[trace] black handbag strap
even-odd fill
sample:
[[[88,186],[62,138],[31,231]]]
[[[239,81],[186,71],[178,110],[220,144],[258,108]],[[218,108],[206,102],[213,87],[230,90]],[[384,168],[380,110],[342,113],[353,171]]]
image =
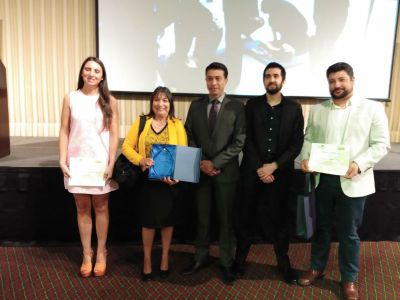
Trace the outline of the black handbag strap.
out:
[[[138,148],[138,146],[140,134],[141,134],[145,126],[146,120],[146,116],[142,115],[141,114],[140,119],[139,128],[137,141],[136,148],[137,150]]]
[[[139,126],[138,137],[139,137],[143,130],[146,122],[146,116],[142,115],[141,117],[140,115],[140,121]]]

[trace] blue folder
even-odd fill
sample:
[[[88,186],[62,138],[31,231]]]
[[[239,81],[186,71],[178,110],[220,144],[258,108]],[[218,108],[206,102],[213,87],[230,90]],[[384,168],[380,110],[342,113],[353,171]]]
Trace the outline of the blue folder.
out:
[[[201,149],[199,148],[183,146],[162,144],[153,144],[151,152],[152,159],[154,160],[154,165],[149,170],[149,179],[159,180],[165,177],[170,177],[174,179],[187,182],[199,183],[200,171]]]

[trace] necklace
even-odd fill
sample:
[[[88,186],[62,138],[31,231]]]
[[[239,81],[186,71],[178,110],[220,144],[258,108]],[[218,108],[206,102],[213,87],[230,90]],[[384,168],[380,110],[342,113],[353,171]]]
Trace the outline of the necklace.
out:
[[[167,120],[162,120],[160,121],[153,119],[152,124],[153,128],[157,130],[158,131],[166,126],[167,122]]]

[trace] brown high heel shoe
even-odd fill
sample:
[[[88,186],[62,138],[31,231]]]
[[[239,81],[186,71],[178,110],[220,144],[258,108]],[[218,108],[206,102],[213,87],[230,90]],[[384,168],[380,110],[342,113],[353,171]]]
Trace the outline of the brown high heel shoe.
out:
[[[83,261],[80,270],[80,275],[85,278],[91,276],[92,270],[93,250],[90,250],[90,252],[83,252]]]
[[[94,269],[94,276],[98,277],[103,276],[105,275],[106,271],[106,264],[107,254],[107,250],[101,253],[104,255],[104,262],[98,262],[96,256],[96,261]],[[97,255],[98,257],[98,254]]]

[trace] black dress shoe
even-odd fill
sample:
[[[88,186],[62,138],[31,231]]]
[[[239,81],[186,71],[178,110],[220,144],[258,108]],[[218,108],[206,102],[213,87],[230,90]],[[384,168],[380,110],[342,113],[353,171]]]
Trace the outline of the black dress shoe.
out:
[[[166,279],[169,275],[170,274],[170,270],[169,269],[165,270],[161,270],[160,268],[159,272],[160,276],[162,279]]]
[[[221,275],[221,279],[227,284],[232,285],[236,279],[237,279],[235,275],[231,270],[231,268],[221,266],[220,269]]]
[[[232,266],[232,273],[238,277],[243,277],[245,274],[246,269],[245,267],[245,263],[243,263],[241,264],[235,261]]]
[[[281,273],[286,283],[291,284],[297,284],[298,276],[297,271],[292,268],[290,262],[289,258],[287,254],[280,255],[275,251],[277,259],[279,272]]]
[[[298,276],[298,274],[296,270],[290,267],[288,268],[283,269],[278,267],[278,268],[284,279],[286,283],[291,284],[297,284]]]
[[[152,272],[148,273],[144,273],[142,270],[142,281],[147,282],[152,280],[153,278],[153,274]]]
[[[207,265],[207,262],[200,262],[194,261],[182,271],[182,275],[189,275],[193,274]]]

